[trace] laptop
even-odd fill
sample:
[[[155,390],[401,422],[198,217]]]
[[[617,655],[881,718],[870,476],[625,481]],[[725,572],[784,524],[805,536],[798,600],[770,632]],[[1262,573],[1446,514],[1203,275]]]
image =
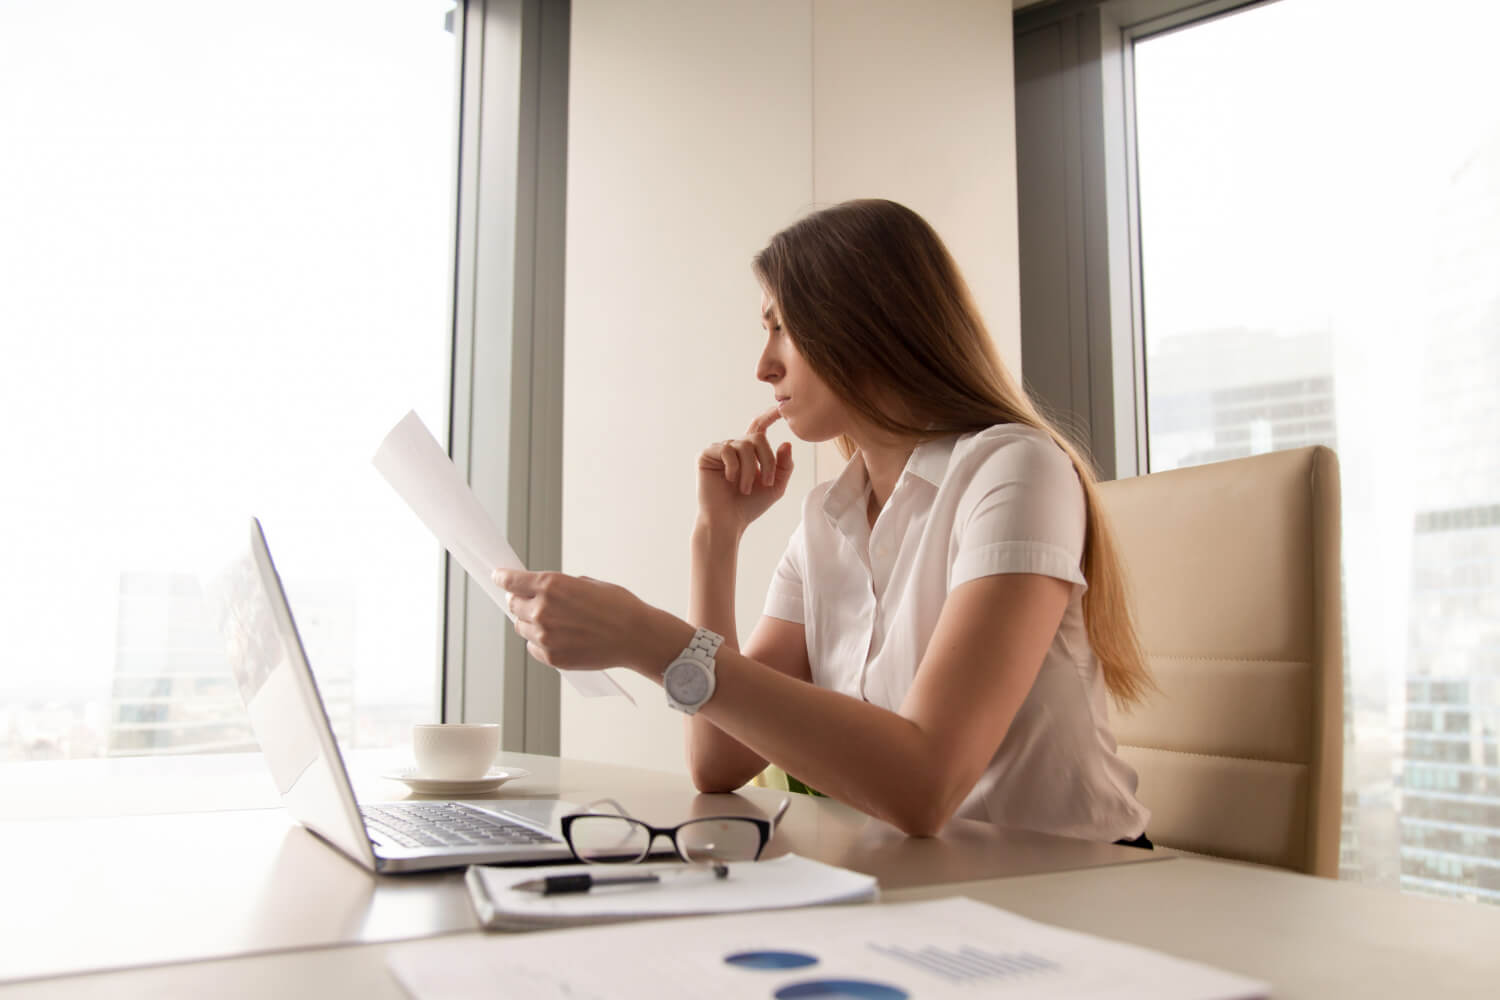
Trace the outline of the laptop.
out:
[[[480,864],[540,864],[573,861],[572,853],[559,834],[561,816],[586,810],[575,803],[554,799],[510,799],[482,803],[430,800],[358,804],[260,522],[251,518],[249,544],[207,587],[208,604],[217,614],[235,680],[284,805],[296,821],[355,862],[377,873],[398,873]]]

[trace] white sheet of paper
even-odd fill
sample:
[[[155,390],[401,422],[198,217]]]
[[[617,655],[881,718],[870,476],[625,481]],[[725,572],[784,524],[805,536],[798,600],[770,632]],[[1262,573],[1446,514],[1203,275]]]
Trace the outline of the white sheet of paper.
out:
[[[527,868],[473,867],[466,876],[480,919],[493,929],[522,930],[667,916],[694,915],[873,901],[877,894],[877,882],[871,876],[789,854],[768,861],[730,863],[727,878],[717,880],[711,872],[684,867],[681,863],[617,866],[615,871],[594,867],[593,874],[636,874],[642,872],[661,872],[661,883],[601,888],[589,892],[543,895],[514,888],[519,883],[555,875],[576,875],[580,870],[577,864]],[[473,879],[481,882],[484,892],[474,894]]]
[[[686,1000],[707,997],[864,997],[873,1000],[935,1000],[984,997],[1071,998],[1153,998],[1157,1000],[1238,1000],[1268,996],[1265,983],[1155,951],[1039,923],[971,899],[954,897],[935,901],[809,908],[506,935],[474,935],[403,946],[391,953],[388,965],[415,1000],[444,1000],[485,996],[514,996],[537,1000],[626,997]]]
[[[374,454],[374,465],[478,586],[514,621],[506,607],[506,592],[493,583],[490,575],[495,568],[526,569],[508,542],[481,505],[459,471],[414,410],[397,423]],[[629,693],[604,671],[564,671],[560,672],[585,696],[622,695],[635,704]]]

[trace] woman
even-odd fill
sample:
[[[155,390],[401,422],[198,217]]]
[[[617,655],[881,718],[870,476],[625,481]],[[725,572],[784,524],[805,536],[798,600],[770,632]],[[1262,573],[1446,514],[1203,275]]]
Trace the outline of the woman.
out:
[[[694,782],[701,791],[732,791],[771,763],[818,789],[915,835],[935,835],[954,814],[1081,838],[1141,843],[1149,812],[1134,798],[1136,775],[1119,759],[1107,728],[1105,691],[1128,705],[1151,684],[1128,613],[1121,572],[1087,465],[1041,415],[1001,364],[952,258],[925,220],[894,202],[862,199],[814,213],[778,234],[754,260],[768,339],[756,373],[773,391],[776,405],[752,421],[745,438],[712,444],[699,457],[699,514],[692,541],[691,624],[643,603],[622,588],[561,574],[496,572],[529,650],[544,663],[575,670],[624,664],[666,686],[669,703],[688,712],[687,753]],[[772,451],[765,431],[780,418],[803,441],[837,440],[849,463],[837,479],[814,488],[770,588],[763,617],[740,648],[733,613],[737,549],[745,528],[783,495],[793,468],[789,443]]]

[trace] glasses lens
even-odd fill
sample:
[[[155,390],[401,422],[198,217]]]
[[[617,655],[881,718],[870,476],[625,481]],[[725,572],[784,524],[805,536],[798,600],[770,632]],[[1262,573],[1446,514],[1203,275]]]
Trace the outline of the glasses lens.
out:
[[[651,837],[648,827],[630,818],[604,815],[578,816],[572,823],[570,830],[570,845],[580,860],[596,863],[640,861],[647,854]]]
[[[676,835],[677,845],[685,860],[690,862],[723,861],[751,861],[756,859],[761,845],[759,828],[754,822],[733,818],[713,818],[693,821],[681,826]]]

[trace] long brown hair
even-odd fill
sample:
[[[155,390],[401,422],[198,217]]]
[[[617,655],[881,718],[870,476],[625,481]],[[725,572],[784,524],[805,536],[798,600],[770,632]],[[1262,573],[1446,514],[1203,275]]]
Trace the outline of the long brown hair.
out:
[[[1079,450],[1045,417],[1001,361],[956,264],[935,231],[915,212],[890,200],[866,199],[842,203],[806,216],[774,236],[753,261],[754,272],[776,304],[789,337],[809,365],[845,403],[877,429],[918,440],[980,430],[999,423],[1021,424],[1044,432],[1070,457],[1085,493],[1087,524],[1081,570],[1088,584],[1082,603],[1086,629],[1109,691],[1121,706],[1138,702],[1153,685],[1130,612],[1124,575],[1111,528],[1098,500],[1095,472]],[[853,455],[854,443],[845,437],[837,442],[845,459]]]

